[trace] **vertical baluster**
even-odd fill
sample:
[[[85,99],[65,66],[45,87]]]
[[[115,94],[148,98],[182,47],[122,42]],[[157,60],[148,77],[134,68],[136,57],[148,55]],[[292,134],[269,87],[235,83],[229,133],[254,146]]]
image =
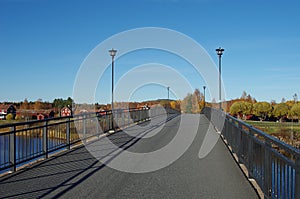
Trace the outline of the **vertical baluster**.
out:
[[[295,197],[293,198],[298,198],[296,199],[300,198],[300,157],[298,156],[296,156],[295,165]]]
[[[44,158],[47,159],[48,157],[48,131],[47,133],[48,129],[48,123],[46,120],[44,123],[42,138],[43,138],[43,146]]]
[[[9,156],[11,168],[12,168],[11,171],[16,171],[16,126],[12,126],[14,127],[11,127],[11,133],[9,135]]]
[[[71,121],[69,117],[67,118],[66,129],[66,139],[67,149],[70,150],[71,146],[71,134],[70,125],[71,127],[70,123]]]
[[[264,164],[263,162],[264,168],[263,172],[264,174],[264,191],[267,195],[268,194],[270,193],[271,183],[271,174],[272,170],[271,153],[271,144],[269,140],[266,140],[264,146]]]
[[[254,148],[253,141],[254,137],[252,127],[249,128],[248,141],[248,148],[247,152],[248,156],[248,160],[246,164],[247,164],[248,172],[249,178],[253,178],[253,159],[254,153],[253,146]]]
[[[83,133],[84,145],[86,142],[86,115],[83,115],[83,121],[82,119],[83,125]]]

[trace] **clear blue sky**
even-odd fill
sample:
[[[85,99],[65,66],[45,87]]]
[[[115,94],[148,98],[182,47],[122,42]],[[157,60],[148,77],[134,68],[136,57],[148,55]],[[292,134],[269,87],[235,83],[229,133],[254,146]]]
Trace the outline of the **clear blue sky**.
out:
[[[233,99],[241,96],[244,90],[260,101],[268,101],[275,100],[279,103],[282,98],[291,99],[296,92],[300,96],[300,24],[300,2],[296,0],[279,1],[269,0],[254,0],[250,1],[232,0],[159,0],[98,1],[88,0],[0,0],[0,62],[1,72],[0,101],[22,101],[26,98],[32,102],[40,98],[45,101],[52,101],[56,98],[66,98],[72,95],[75,78],[81,64],[88,54],[100,43],[111,36],[120,32],[135,28],[150,27],[159,27],[173,29],[189,36],[203,46],[217,64],[216,48],[222,46],[225,50],[222,60],[222,75],[226,91],[226,99]],[[145,100],[159,98],[166,98],[167,94],[165,88],[154,85],[152,89],[148,88],[148,95],[144,95],[142,87],[132,95],[131,100]],[[103,79],[105,83],[99,83],[96,100],[102,103],[110,102],[110,70]],[[204,84],[202,78],[192,74],[187,75],[191,84],[194,88],[201,88]],[[116,64],[116,82],[131,66],[122,65],[121,59]],[[171,57],[162,53],[159,57],[165,62],[172,65]],[[176,96],[171,93],[171,98],[180,98],[183,96]],[[128,56],[127,60],[135,60],[134,56]],[[143,63],[142,56],[139,56],[139,64]]]

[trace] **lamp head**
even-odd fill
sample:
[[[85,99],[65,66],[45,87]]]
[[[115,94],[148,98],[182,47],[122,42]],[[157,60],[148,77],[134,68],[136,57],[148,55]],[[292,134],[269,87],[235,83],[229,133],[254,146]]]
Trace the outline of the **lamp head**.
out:
[[[220,46],[217,50],[216,48],[217,54],[217,55],[221,56],[223,54],[224,48],[223,50]]]
[[[117,50],[112,49],[110,50],[109,51],[110,54],[113,58],[116,54]]]

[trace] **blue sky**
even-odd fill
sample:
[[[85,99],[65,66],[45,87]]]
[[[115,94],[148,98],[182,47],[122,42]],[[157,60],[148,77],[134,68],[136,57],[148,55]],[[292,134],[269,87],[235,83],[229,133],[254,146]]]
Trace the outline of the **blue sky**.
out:
[[[116,1],[72,0],[0,0],[0,60],[1,74],[0,101],[22,101],[26,98],[32,102],[40,98],[45,101],[52,101],[56,98],[65,98],[72,96],[74,81],[82,63],[88,55],[99,43],[116,34],[130,29],[146,27],[160,27],[175,30],[189,36],[203,46],[217,65],[216,47],[222,46],[225,50],[222,60],[222,75],[226,91],[226,99],[233,99],[241,96],[244,90],[260,101],[268,101],[275,100],[279,103],[282,98],[291,99],[294,93],[300,94],[300,62],[300,17],[299,12],[300,2],[296,0],[279,1],[269,0],[260,1],[222,0],[141,0]],[[167,63],[177,69],[189,80],[193,88],[201,88],[205,84],[202,77],[196,74],[181,60],[164,53],[152,52],[146,52],[122,58],[116,61],[116,81],[134,66],[151,61]],[[167,97],[166,87],[157,85],[147,85],[147,95],[141,87],[132,96],[130,100],[137,101]],[[110,71],[108,68],[97,88],[96,101],[103,103],[110,103]],[[183,98],[171,92],[171,98]],[[150,58],[155,55],[155,60]]]

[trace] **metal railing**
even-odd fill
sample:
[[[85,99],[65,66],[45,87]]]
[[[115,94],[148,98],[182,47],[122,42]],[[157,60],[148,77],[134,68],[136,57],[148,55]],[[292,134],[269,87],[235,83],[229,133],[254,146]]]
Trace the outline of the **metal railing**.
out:
[[[103,134],[111,130],[113,125],[115,131],[135,123],[143,122],[149,120],[151,115],[152,117],[156,115],[161,114],[161,110],[142,108],[137,109],[122,109],[114,110],[113,115],[111,111],[107,111],[81,114],[68,117],[61,117],[37,121],[23,122],[10,124],[0,125],[0,172],[11,171],[16,171],[17,167],[18,167],[36,160],[47,158],[49,154],[58,152],[64,149],[69,149],[73,146],[87,142],[93,138],[98,138]],[[112,125],[112,119],[114,123]]]
[[[202,111],[210,121],[221,130],[221,134],[231,149],[238,157],[238,161],[246,166],[248,173],[248,177],[255,179],[264,194],[264,198],[283,198],[300,199],[300,150],[293,147],[283,142],[278,139],[259,130],[246,123],[220,111],[212,108],[206,108]],[[224,121],[224,124],[220,124],[219,121]],[[214,117],[214,122],[210,119]],[[223,129],[219,127],[223,125]]]

